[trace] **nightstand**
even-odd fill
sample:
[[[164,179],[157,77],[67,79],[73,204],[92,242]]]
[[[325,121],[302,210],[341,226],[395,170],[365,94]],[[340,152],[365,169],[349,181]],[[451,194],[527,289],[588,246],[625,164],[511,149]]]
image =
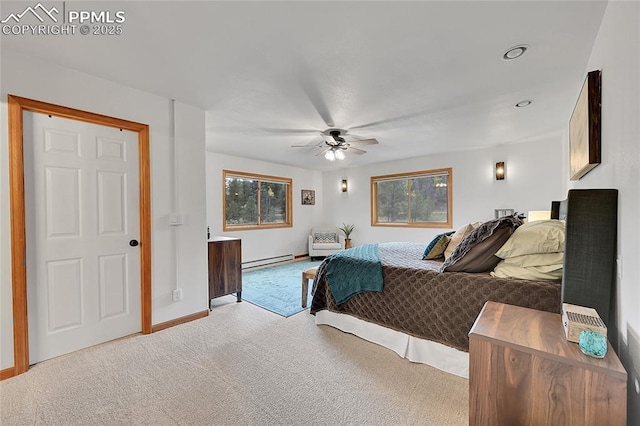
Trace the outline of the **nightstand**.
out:
[[[486,303],[469,333],[470,401],[469,405],[470,425],[626,425],[627,374],[610,344],[606,356],[601,360],[582,354],[578,344],[567,341],[559,314],[534,310],[490,301]]]

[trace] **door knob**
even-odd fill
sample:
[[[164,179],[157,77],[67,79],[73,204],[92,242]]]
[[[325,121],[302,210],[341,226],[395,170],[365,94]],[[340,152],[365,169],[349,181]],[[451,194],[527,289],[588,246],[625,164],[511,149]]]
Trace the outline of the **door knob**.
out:
[[[131,247],[135,247],[139,245],[139,242],[137,240],[133,239],[131,240],[130,240],[129,244]]]

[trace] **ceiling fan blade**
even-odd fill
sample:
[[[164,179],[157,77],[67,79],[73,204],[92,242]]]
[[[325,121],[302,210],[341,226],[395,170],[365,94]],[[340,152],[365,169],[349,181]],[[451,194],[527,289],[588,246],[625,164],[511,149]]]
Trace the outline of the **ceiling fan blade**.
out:
[[[354,154],[361,155],[366,153],[366,151],[356,148],[350,146],[346,148],[346,152],[352,153]]]
[[[313,77],[315,75],[309,64],[301,57],[297,57],[297,73],[300,86],[315,109],[326,125],[328,127],[334,127],[334,122],[329,111],[329,107],[328,107],[322,92]]]
[[[314,134],[320,134],[322,130],[308,129],[273,128],[265,127],[239,126],[210,126],[206,128],[207,132],[245,134],[249,133],[254,134],[272,133],[281,135]]]
[[[335,145],[339,143],[332,135],[325,135],[323,136],[325,140],[325,141],[332,145]]]
[[[260,130],[271,133],[282,133],[301,134],[316,133],[320,133],[321,131],[320,130],[310,129],[298,129],[276,128],[260,128]]]
[[[355,140],[349,141],[347,142],[351,145],[372,145],[380,143],[375,139],[364,139],[362,140]]]
[[[325,145],[325,143],[324,139],[319,136],[315,136],[311,141],[306,144],[295,144],[290,146],[293,147],[305,147],[309,148],[316,147],[321,147]]]
[[[350,127],[350,129],[362,129],[366,128],[373,127],[385,124],[393,123],[401,121],[408,120],[422,116],[428,113],[427,111],[419,111],[419,112],[397,116],[384,119],[378,120],[360,125]]]
[[[323,142],[317,143],[313,143],[301,145],[291,145],[291,147],[301,147],[305,148],[320,147],[324,145],[324,140]]]

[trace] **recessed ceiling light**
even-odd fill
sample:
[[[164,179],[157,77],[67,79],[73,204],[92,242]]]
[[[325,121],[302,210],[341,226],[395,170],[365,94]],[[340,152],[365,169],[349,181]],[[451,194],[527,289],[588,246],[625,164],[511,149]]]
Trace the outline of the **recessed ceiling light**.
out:
[[[512,60],[516,59],[520,57],[527,51],[528,47],[527,45],[519,45],[511,48],[506,51],[502,56],[503,60]]]
[[[520,108],[527,107],[531,105],[532,104],[532,100],[524,100],[515,104],[515,107]]]

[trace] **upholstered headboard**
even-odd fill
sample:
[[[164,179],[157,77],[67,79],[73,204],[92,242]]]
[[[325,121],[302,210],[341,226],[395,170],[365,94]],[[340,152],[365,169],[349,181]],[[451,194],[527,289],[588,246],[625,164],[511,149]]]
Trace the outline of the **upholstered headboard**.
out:
[[[569,191],[567,199],[561,202],[552,202],[552,219],[566,220],[565,252],[562,285],[562,302],[594,308],[608,327],[615,318],[614,305],[612,298],[615,280],[617,249],[617,215],[618,191],[614,189],[592,189],[584,190],[574,189]]]

